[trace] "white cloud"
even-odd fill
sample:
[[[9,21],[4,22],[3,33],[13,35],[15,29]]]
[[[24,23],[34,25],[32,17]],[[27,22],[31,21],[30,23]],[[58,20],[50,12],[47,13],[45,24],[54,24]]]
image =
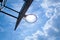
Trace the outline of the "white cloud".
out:
[[[50,30],[50,28],[57,32],[59,32],[59,30],[58,29],[54,27],[53,22],[54,24],[54,19],[55,19],[60,15],[60,11],[59,13],[56,11],[59,11],[59,8],[58,9],[53,10],[55,11],[54,15],[52,15],[48,21],[47,21],[42,29],[44,30],[44,33],[48,34],[48,30]],[[45,15],[48,17],[49,17],[49,15]],[[49,9],[48,11],[50,11]],[[59,7],[59,4],[58,6]]]
[[[50,30],[50,28],[54,30],[52,31],[58,32],[60,31],[56,28],[55,28],[53,24],[54,24],[54,18],[55,20],[58,16],[58,14],[56,15],[55,13],[45,24],[43,28],[42,26],[42,28],[44,32],[44,33],[48,34],[48,30]]]
[[[60,4],[56,5],[55,11],[56,15],[60,15]]]
[[[41,5],[42,7],[42,8],[46,9],[46,14],[45,15],[49,18],[50,18],[45,24],[43,28],[42,28],[44,32],[44,33],[48,34],[48,31],[50,28],[57,32],[59,32],[59,30],[53,26],[54,20],[55,19],[59,16],[57,15],[60,15],[60,3],[59,2],[57,3],[54,1],[54,3],[52,3],[53,0],[49,1],[51,0],[44,0]],[[51,6],[57,7],[55,9],[55,10],[48,8]],[[52,12],[54,11],[55,13],[52,15],[47,13]]]
[[[43,2],[41,3],[43,4],[39,5],[43,7],[41,8],[48,9],[48,7],[47,3]]]
[[[45,12],[46,17],[51,18],[53,16],[54,10],[50,8],[48,10],[47,8],[46,14]]]
[[[45,14],[47,18],[51,18],[53,16],[52,13],[55,15],[56,13],[56,15],[60,15],[60,5],[59,0],[58,3],[54,2],[58,0],[44,0],[43,0],[42,4],[40,6],[46,10],[46,13]],[[55,7],[55,9],[51,8],[48,7],[53,6]],[[51,2],[54,1],[53,3]]]
[[[38,40],[38,36],[45,36],[46,38],[45,34],[46,35],[45,33],[39,30],[36,31],[36,32],[31,35],[33,36],[27,36],[26,35],[25,40]]]
[[[37,40],[37,38],[32,36],[28,36],[23,40]]]
[[[32,36],[29,36],[25,37],[25,40],[37,40],[38,38],[39,33],[40,35],[40,31],[36,31],[38,32],[32,34]]]
[[[54,1],[53,0],[43,0],[42,4],[40,6],[42,6],[42,8],[47,9],[49,8],[49,6],[55,6],[57,5],[60,4],[60,2],[59,1],[56,3],[57,0],[54,0]],[[53,2],[52,1],[53,1]]]
[[[30,36],[26,36],[24,40],[38,40],[38,36],[43,36],[44,38],[44,35],[46,39],[47,37],[47,40],[55,40],[57,38],[53,36],[46,36],[47,35],[43,32],[39,30],[38,30]]]
[[[52,28],[53,30],[57,32],[59,32],[59,30],[57,28],[53,27]]]
[[[48,31],[50,28],[57,32],[59,32],[59,30],[53,26],[54,21],[52,20],[56,17],[54,15],[52,18],[51,16],[51,20],[50,18],[46,23],[43,28],[42,28],[45,33],[48,33]]]
[[[31,35],[35,36],[39,36],[40,35],[41,36],[45,34],[41,31],[39,30],[38,30],[33,34]]]

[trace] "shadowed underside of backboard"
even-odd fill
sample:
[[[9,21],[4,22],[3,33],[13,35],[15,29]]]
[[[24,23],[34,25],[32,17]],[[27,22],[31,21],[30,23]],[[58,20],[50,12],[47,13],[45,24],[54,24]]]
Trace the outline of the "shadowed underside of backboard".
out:
[[[15,30],[16,30],[20,22],[25,15],[26,12],[33,1],[34,0],[25,0],[27,1],[24,0],[25,2],[20,12],[19,13],[16,23],[14,31]]]
[[[3,0],[0,0],[0,2],[3,2]]]

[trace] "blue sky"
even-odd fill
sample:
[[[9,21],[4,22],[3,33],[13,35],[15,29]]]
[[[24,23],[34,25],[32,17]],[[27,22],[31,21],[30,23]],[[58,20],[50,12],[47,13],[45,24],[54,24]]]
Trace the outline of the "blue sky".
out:
[[[28,14],[35,14],[37,17],[37,21],[36,22],[31,24],[32,23],[28,23],[23,19],[22,18],[21,22],[18,27],[16,31],[14,31],[15,23],[16,23],[16,19],[4,14],[0,12],[0,40],[60,40],[60,0],[56,1],[58,0],[34,0],[32,4],[29,8],[27,12],[25,13]],[[13,1],[11,0],[7,0],[7,1],[6,5],[11,8],[16,9],[14,10],[20,11],[21,8],[24,2],[23,0],[17,0],[19,1],[15,0]],[[17,17],[18,15],[18,14],[5,8],[1,9],[4,10],[4,11]]]

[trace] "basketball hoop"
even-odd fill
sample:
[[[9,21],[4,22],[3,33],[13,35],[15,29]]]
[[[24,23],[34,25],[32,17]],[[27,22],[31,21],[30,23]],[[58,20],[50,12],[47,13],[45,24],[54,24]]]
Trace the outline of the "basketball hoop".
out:
[[[33,14],[28,14],[30,15],[26,15],[24,18],[26,22],[33,23],[37,21],[37,16]]]

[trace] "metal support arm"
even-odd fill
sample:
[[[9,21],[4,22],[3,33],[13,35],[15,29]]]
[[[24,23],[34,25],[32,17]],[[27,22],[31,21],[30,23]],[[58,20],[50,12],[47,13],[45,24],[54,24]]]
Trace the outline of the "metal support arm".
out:
[[[14,16],[3,11],[0,11],[1,12],[12,17],[17,19],[18,18]]]
[[[6,6],[4,6],[4,7],[9,9],[15,12],[19,13],[19,12],[13,9]]]

